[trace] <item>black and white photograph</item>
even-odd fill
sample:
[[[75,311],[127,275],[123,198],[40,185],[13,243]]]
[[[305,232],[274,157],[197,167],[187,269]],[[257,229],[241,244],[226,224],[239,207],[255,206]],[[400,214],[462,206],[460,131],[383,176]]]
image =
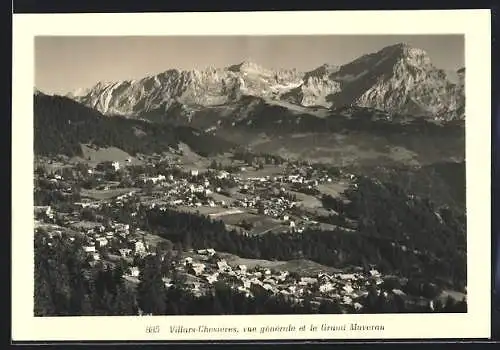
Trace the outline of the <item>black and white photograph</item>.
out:
[[[472,137],[486,130],[471,126],[472,120],[490,117],[466,106],[472,102],[466,82],[481,83],[471,78],[464,31],[414,31],[299,34],[157,34],[106,33],[38,34],[32,37],[32,104],[32,165],[24,165],[33,178],[31,215],[26,204],[24,222],[33,219],[32,246],[32,300],[29,304],[34,319],[69,320],[115,316],[124,319],[168,321],[161,331],[166,337],[200,337],[259,333],[263,337],[306,330],[287,323],[308,319],[307,332],[320,331],[318,339],[342,333],[372,338],[396,329],[383,328],[389,317],[407,316],[440,317],[480,316],[481,305],[471,299],[467,288],[481,298],[470,268],[472,253],[478,266],[481,253],[488,257],[489,249],[471,245],[470,240],[489,239],[487,213],[470,200],[478,200],[488,183],[478,176],[481,155],[470,151]],[[282,314],[282,319],[253,325],[232,316],[274,317]],[[160,333],[159,323],[149,321],[146,333]],[[311,326],[312,316],[322,316],[320,323]],[[423,330],[419,334],[429,337],[437,329]],[[205,321],[194,325],[194,315]],[[371,323],[369,315],[381,317]],[[214,316],[229,317],[220,322]]]
[[[36,37],[35,42],[34,140],[35,162],[35,315],[151,315],[467,312],[465,177],[465,152],[464,35],[380,36],[330,36],[122,37]]]

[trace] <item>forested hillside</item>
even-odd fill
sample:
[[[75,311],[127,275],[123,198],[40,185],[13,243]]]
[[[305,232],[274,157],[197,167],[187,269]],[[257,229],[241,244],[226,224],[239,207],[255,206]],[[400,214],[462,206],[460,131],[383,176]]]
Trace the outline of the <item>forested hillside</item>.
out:
[[[55,154],[64,154],[69,156],[82,155],[81,144],[92,144],[102,147],[113,146],[121,149],[133,155],[140,153],[148,154],[167,151],[169,147],[176,148],[180,142],[186,143],[196,152],[205,155],[221,152],[231,148],[232,144],[228,142],[207,134],[203,134],[194,129],[187,127],[175,127],[163,124],[152,124],[145,121],[128,119],[118,116],[105,117],[100,113],[65,97],[36,94],[34,98],[34,148],[36,153],[44,155]]]

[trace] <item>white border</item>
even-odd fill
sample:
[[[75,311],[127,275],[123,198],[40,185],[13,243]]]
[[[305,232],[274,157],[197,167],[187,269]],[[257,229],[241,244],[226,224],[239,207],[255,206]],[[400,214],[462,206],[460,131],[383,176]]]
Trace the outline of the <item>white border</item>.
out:
[[[129,14],[85,14],[13,15],[13,111],[12,122],[13,134],[12,191],[13,195],[12,270],[12,340],[176,340],[255,339],[360,338],[478,338],[490,336],[490,274],[492,262],[490,256],[490,65],[490,10],[453,10],[445,11],[269,12],[225,13]],[[246,35],[370,34],[464,34],[466,47],[466,127],[468,238],[468,313],[452,315],[368,315],[245,316],[91,317],[33,318],[33,134],[32,119],[34,76],[34,35]],[[250,337],[241,332],[237,334],[176,334],[168,332],[169,325],[255,326],[276,325],[338,324],[351,321],[359,323],[384,325],[384,331],[322,333],[306,332],[254,334]],[[161,324],[161,333],[154,335],[147,334],[144,326]]]

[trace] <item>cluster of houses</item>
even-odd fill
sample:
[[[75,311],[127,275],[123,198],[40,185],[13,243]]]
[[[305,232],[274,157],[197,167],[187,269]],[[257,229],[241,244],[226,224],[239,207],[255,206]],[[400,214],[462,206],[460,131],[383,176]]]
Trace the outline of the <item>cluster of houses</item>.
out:
[[[149,246],[140,238],[143,234],[138,228],[132,233],[128,224],[118,223],[115,222],[109,227],[99,224],[94,225],[92,228],[85,229],[81,229],[85,234],[85,245],[81,248],[95,260],[100,260],[101,258],[100,252],[104,250],[110,252],[119,254],[122,258],[127,258],[135,255],[144,256],[148,253]]]
[[[297,166],[293,165],[284,171],[289,174],[269,176],[242,177],[224,170],[201,172],[197,169],[191,169],[189,173],[182,172],[177,175],[170,171],[161,171],[156,167],[158,171],[147,174],[147,170],[132,180],[136,187],[143,187],[150,183],[154,185],[152,191],[145,192],[132,189],[128,192],[107,200],[92,200],[83,198],[75,204],[83,208],[99,209],[103,206],[123,206],[130,198],[135,197],[139,202],[152,208],[157,207],[187,207],[198,208],[205,207],[226,209],[257,210],[258,214],[267,216],[284,224],[290,232],[301,232],[313,222],[297,215],[296,202],[286,195],[290,188],[304,187],[313,189],[320,183],[333,181],[331,176],[325,171],[315,169],[309,166]],[[119,162],[107,162],[95,168],[106,171],[117,171],[121,169]],[[235,192],[227,188],[222,188],[221,182],[228,180],[237,187]],[[166,166],[174,168],[175,164],[170,164]],[[98,176],[98,172],[94,172],[93,176]]]
[[[185,286],[186,290],[195,295],[200,295],[209,291],[217,282],[221,281],[248,297],[252,296],[257,290],[264,290],[275,295],[280,295],[298,301],[306,297],[313,299],[337,299],[341,305],[360,310],[363,306],[359,301],[368,294],[367,286],[377,286],[384,282],[378,270],[371,270],[366,273],[338,273],[334,274],[320,273],[314,276],[300,276],[284,270],[276,270],[260,267],[249,268],[245,265],[232,266],[224,259],[218,256],[214,249],[203,249],[190,256],[184,258],[179,269],[194,277],[187,281]],[[164,282],[167,287],[171,285],[171,280],[165,277]]]

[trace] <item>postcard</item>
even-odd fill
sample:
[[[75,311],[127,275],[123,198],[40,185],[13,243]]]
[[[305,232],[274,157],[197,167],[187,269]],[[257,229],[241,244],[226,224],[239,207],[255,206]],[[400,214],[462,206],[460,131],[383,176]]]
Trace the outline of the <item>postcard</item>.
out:
[[[490,224],[490,13],[486,10],[457,10],[449,11],[352,11],[203,13],[13,15],[13,187],[12,336],[19,341],[94,340],[147,340],[180,341],[245,340],[489,338],[491,289]]]

